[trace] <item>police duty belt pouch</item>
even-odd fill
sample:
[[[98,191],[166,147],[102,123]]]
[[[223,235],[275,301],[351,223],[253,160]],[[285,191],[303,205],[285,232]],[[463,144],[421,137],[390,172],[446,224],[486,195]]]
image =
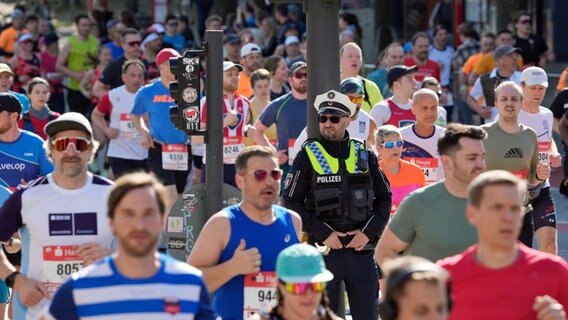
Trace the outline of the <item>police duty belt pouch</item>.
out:
[[[313,191],[314,195],[314,201],[316,216],[321,217],[325,221],[338,221],[342,220],[342,215],[341,208],[342,210],[340,190],[337,188],[326,188],[324,189],[318,189]]]
[[[350,208],[349,219],[356,222],[366,221],[371,215],[371,210],[374,198],[374,191],[370,189],[354,189],[349,191],[350,193],[351,206]]]

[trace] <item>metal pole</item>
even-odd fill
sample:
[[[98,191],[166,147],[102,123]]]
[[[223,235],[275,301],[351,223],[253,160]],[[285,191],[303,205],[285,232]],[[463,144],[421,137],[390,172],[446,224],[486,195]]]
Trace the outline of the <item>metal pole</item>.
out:
[[[219,211],[223,208],[223,193],[222,191],[223,179],[223,111],[221,107],[223,104],[222,78],[223,80],[223,32],[216,30],[207,30],[205,36],[208,47],[208,52],[206,64],[207,70],[206,89],[207,113],[205,143],[206,143],[206,192],[205,194],[206,220],[215,213]]]
[[[330,89],[339,90],[340,79],[339,74],[339,24],[338,24],[340,4],[340,0],[304,0],[304,9],[307,14],[307,24],[308,36],[307,49],[308,71],[307,122],[309,138],[319,138],[320,135],[316,109],[312,107],[316,96]]]

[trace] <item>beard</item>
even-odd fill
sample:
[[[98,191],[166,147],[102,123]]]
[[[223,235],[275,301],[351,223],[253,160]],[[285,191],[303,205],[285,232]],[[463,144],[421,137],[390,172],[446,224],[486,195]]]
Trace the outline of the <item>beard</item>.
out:
[[[84,161],[79,157],[66,157],[61,159],[59,166],[61,168],[61,172],[64,176],[69,177],[76,177],[80,175],[86,168]],[[79,162],[70,162],[72,163],[65,162],[72,160],[77,161]]]
[[[304,85],[299,84],[297,85],[293,85],[292,88],[297,92],[301,94],[305,94],[307,91],[307,83]]]
[[[130,241],[130,235],[124,238],[118,238],[119,243],[124,252],[130,256],[139,258],[147,256],[153,253],[156,249],[157,244],[159,240],[159,235],[153,238],[149,233],[145,232],[149,236],[149,240],[146,244],[142,246],[133,244],[130,243],[136,241]]]

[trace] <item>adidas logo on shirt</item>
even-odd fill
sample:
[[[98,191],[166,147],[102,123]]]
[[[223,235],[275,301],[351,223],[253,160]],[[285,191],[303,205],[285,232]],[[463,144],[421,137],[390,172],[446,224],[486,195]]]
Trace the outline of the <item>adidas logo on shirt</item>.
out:
[[[505,153],[504,158],[523,158],[523,153],[522,149],[518,148],[511,148],[510,150]]]

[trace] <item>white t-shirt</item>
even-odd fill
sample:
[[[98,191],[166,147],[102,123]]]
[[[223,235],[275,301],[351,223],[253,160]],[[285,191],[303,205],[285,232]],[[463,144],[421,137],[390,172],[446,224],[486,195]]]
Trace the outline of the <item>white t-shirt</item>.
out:
[[[447,86],[450,84],[451,70],[452,58],[455,51],[451,46],[446,46],[446,48],[442,51],[438,49],[433,46],[430,46],[428,59],[432,60],[436,62],[440,65],[441,77],[440,82],[441,86]]]
[[[444,179],[444,172],[437,146],[438,139],[445,129],[436,125],[432,135],[428,137],[421,137],[416,134],[415,129],[415,125],[411,125],[400,129],[401,134],[404,141],[404,145],[402,154],[402,158],[417,165],[422,168],[426,178],[426,183],[430,184]]]
[[[124,85],[108,91],[108,102],[104,96],[97,107],[100,111],[106,114],[110,111],[110,120],[109,127],[120,131],[116,138],[109,141],[108,156],[122,159],[137,160],[145,160],[148,156],[148,151],[142,145],[141,135],[131,122],[130,114],[134,106],[134,102],[136,93],[131,93],[126,90]],[[104,105],[111,103],[108,107]]]
[[[19,230],[22,240],[22,259],[21,270],[27,277],[44,283],[52,295],[70,274],[82,268],[82,262],[75,249],[79,245],[92,242],[110,250],[113,239],[107,216],[107,198],[113,183],[105,178],[88,173],[87,182],[82,188],[72,190],[64,189],[55,184],[51,173],[34,181],[24,188],[17,191],[8,199],[0,210],[0,239],[8,239],[14,232]],[[39,319],[43,309],[49,300],[45,298],[35,306],[27,308],[21,304],[19,299],[14,299],[14,319]]]

